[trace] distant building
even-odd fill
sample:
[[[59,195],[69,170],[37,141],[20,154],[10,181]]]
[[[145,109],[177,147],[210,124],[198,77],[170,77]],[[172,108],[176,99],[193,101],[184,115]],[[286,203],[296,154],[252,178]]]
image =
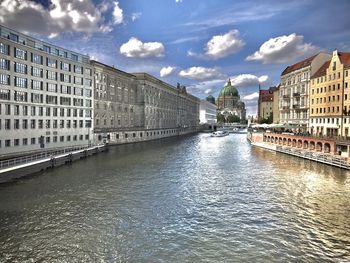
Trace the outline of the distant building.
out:
[[[211,95],[209,95],[206,99],[206,101],[211,102],[209,103],[215,104],[215,97],[214,97]]]
[[[350,96],[349,92],[350,74],[350,53],[336,51],[335,49],[330,60],[325,62],[321,68],[311,77],[310,110],[310,133],[315,135],[330,136],[350,136]]]
[[[287,67],[282,73],[281,77],[280,92],[280,123],[284,124],[285,123],[291,124],[297,126],[300,131],[305,132],[308,130],[309,118],[309,102],[310,78],[325,62],[331,58],[330,54],[320,53]]]
[[[277,87],[271,87],[267,90],[259,90],[258,109],[258,121],[261,122],[267,122],[272,123],[273,119],[273,107],[274,97],[273,93],[276,88]]]
[[[240,100],[240,96],[237,90],[234,86],[231,85],[231,81],[229,79],[227,83],[223,88],[222,88],[218,97],[217,102],[218,112],[222,114],[226,117],[230,115],[232,115],[236,116],[240,118],[241,122],[245,121],[246,115],[245,103]]]
[[[200,110],[199,116],[200,118],[200,124],[213,124],[217,122],[217,109],[215,104],[206,100],[202,100],[201,99],[199,111]]]

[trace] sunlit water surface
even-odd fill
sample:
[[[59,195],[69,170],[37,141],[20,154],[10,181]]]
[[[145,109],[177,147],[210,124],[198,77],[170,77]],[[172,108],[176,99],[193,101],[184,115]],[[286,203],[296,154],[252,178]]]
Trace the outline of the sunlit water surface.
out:
[[[350,174],[342,170],[289,156],[251,147],[246,140],[245,135],[234,134],[220,138],[211,138],[207,133],[180,138],[173,138],[151,142],[111,147],[109,152],[8,184],[0,185],[0,262],[350,262]]]

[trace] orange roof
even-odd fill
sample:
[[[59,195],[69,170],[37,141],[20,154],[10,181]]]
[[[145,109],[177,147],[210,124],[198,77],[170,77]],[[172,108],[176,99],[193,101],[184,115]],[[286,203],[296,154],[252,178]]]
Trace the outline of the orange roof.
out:
[[[316,73],[312,76],[311,77],[311,78],[315,78],[326,75],[326,72],[329,66],[331,61],[330,60],[326,62],[315,72]]]
[[[350,53],[346,52],[338,52],[338,55],[342,64],[346,67],[349,67],[350,65]]]
[[[284,75],[294,71],[311,65],[312,61],[318,54],[317,54],[313,56],[289,66],[283,71],[281,75]]]

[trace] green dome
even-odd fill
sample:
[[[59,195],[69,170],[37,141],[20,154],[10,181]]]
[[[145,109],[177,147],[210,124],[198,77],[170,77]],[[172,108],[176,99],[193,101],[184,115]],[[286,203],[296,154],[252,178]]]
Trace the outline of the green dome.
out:
[[[220,92],[219,97],[228,97],[230,96],[235,97],[239,97],[239,94],[237,90],[234,86],[231,85],[231,81],[229,79],[227,83],[227,84],[222,88]]]

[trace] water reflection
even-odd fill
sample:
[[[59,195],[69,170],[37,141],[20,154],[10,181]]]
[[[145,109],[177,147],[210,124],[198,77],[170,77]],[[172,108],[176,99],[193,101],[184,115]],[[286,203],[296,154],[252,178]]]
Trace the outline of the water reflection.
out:
[[[221,138],[212,138],[206,134],[114,147],[109,152],[79,162],[10,184],[0,186],[0,232],[1,262],[45,261],[52,262],[282,262],[306,262],[349,261],[350,241],[348,234],[350,189],[349,174],[342,170],[252,147],[248,144],[244,135],[232,135]]]

